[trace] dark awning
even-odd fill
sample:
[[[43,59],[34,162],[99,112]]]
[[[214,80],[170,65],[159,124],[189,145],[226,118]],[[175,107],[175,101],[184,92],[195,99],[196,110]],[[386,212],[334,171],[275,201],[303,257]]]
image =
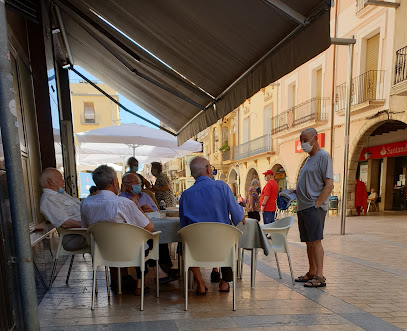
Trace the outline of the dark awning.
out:
[[[275,81],[328,48],[330,44],[329,19],[329,0],[221,0],[138,1],[118,0],[57,0],[60,10],[74,64],[79,65],[178,132],[179,141],[184,141],[216,122],[264,87]],[[167,64],[172,70],[136,44],[143,47]],[[111,24],[136,42],[135,44],[107,23]]]

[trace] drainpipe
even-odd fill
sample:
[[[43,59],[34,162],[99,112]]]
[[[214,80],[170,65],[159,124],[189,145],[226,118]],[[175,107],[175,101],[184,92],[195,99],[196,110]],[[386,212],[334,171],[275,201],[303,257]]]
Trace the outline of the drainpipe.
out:
[[[353,59],[354,43],[350,43],[348,47],[349,47],[348,63],[348,73],[346,91],[346,96],[345,123],[345,129],[344,162],[342,186],[341,216],[341,235],[345,235],[346,212],[347,198],[346,194],[348,182],[347,183],[348,178],[349,148],[350,120],[351,102],[351,92],[352,79],[353,63]],[[352,34],[351,39],[355,38]]]
[[[16,107],[13,92],[12,76],[10,70],[10,56],[8,48],[7,25],[4,0],[0,0],[0,115],[0,124],[3,146],[9,197],[12,222],[13,237],[16,256],[15,260],[17,264],[19,288],[22,311],[24,330],[39,330],[38,309],[31,244],[28,223],[28,218],[25,200],[25,190],[23,182],[21,178],[22,171],[21,158],[16,112]]]
[[[334,134],[334,119],[335,113],[334,109],[335,101],[335,89],[336,67],[336,55],[337,47],[335,44],[333,50],[332,71],[332,83],[331,104],[331,113],[330,134],[330,155],[333,160],[333,154]],[[335,6],[335,13],[334,36],[332,37],[336,38],[337,34],[337,15],[339,3],[339,1],[336,1]]]

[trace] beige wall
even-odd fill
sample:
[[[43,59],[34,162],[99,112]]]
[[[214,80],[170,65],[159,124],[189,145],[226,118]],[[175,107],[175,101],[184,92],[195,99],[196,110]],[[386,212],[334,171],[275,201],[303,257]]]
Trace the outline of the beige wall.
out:
[[[72,83],[70,84],[72,99],[71,98],[72,106],[73,124],[75,133],[91,130],[98,128],[120,124],[119,109],[117,105],[99,92],[89,84],[85,83]],[[91,124],[85,123],[84,116],[84,102],[91,102],[94,104],[95,114],[95,124]],[[116,91],[104,84],[97,84],[101,88],[118,101],[118,96]]]
[[[344,111],[338,111],[339,85],[346,82],[348,63],[348,46],[331,46],[327,50],[277,81],[273,87],[269,86],[260,91],[237,108],[233,117],[237,128],[234,139],[236,145],[244,143],[244,118],[250,118],[250,140],[264,135],[264,106],[268,103],[273,102],[273,116],[286,112],[291,106],[290,87],[295,83],[295,105],[299,105],[317,96],[316,71],[322,70],[321,98],[329,98],[323,109],[326,113],[326,118],[317,121],[309,120],[302,124],[294,126],[272,135],[275,152],[268,153],[240,160],[220,163],[228,182],[232,187],[234,173],[238,174],[239,193],[244,193],[250,169],[255,169],[258,173],[261,185],[265,184],[262,172],[280,163],[285,168],[288,188],[295,187],[300,168],[307,156],[305,152],[295,154],[295,142],[304,128],[315,127],[319,133],[325,133],[325,150],[332,151],[334,174],[339,175],[339,182],[334,185],[333,195],[338,195],[341,199],[341,185],[343,177],[344,155],[344,130],[345,120]],[[382,95],[376,93],[376,99],[380,96],[380,100],[369,101],[362,104],[357,103],[351,110],[350,141],[350,178],[355,176],[358,163],[357,159],[372,130],[386,119],[385,114],[378,116],[379,112],[385,110],[407,110],[406,96],[392,95],[390,105],[390,97],[393,75],[393,60],[395,51],[407,45],[407,5],[404,1],[398,9],[368,5],[356,14],[356,5],[354,0],[335,1],[338,6],[337,24],[335,28],[335,7],[331,12],[331,35],[336,29],[336,37],[347,38],[354,34],[356,41],[353,60],[353,79],[364,74],[366,69],[366,47],[368,39],[379,33],[379,45],[377,70],[384,71],[383,79],[378,80],[376,90],[380,88]],[[354,200],[353,178],[350,182],[346,196],[348,200],[348,208],[352,207]],[[265,93],[271,93],[271,99],[265,102]],[[394,22],[396,17],[400,22],[397,26],[396,36]],[[393,118],[403,120],[404,116],[400,115]],[[353,88],[359,88],[357,84]]]

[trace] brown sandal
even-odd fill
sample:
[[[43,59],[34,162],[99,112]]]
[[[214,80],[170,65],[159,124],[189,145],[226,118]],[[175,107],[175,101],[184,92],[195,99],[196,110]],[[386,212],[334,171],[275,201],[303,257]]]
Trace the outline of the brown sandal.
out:
[[[314,275],[310,275],[308,271],[304,276],[300,276],[295,279],[295,282],[300,282],[305,283],[311,281],[313,279]]]
[[[313,278],[304,284],[304,287],[316,287],[314,288],[321,287],[325,287],[326,285],[326,278],[324,277],[314,276]]]

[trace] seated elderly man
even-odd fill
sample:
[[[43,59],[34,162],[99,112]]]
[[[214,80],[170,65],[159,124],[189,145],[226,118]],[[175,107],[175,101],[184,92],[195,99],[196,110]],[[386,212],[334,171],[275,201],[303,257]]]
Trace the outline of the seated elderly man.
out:
[[[72,197],[64,191],[65,183],[61,173],[56,168],[47,168],[40,174],[40,181],[43,191],[40,202],[40,210],[44,217],[56,227],[67,228],[81,228],[80,201]],[[87,248],[88,244],[85,238],[80,235],[66,235],[63,239],[63,246],[65,250],[70,251]]]
[[[148,194],[141,192],[141,183],[140,179],[138,175],[134,173],[128,172],[122,178],[122,193],[118,196],[127,198],[137,203],[141,209],[145,213],[158,211],[158,208],[153,200]]]
[[[134,202],[125,198],[117,196],[119,189],[118,179],[114,169],[105,165],[101,165],[92,172],[92,177],[99,191],[97,195],[87,197],[82,203],[81,208],[81,221],[82,227],[88,227],[95,223],[108,221],[116,223],[128,223],[145,229],[151,232],[154,232],[154,227],[150,219],[146,217]],[[133,285],[131,276],[127,275],[125,269],[123,275],[125,282],[129,285],[130,291]],[[112,284],[112,288],[116,287],[116,283],[117,275],[115,269],[111,267]],[[135,294],[140,295],[141,282],[138,281],[135,289]],[[138,280],[142,279],[140,268],[136,268],[137,276]],[[159,274],[165,278],[167,276],[160,268]],[[148,247],[147,249],[151,249],[152,242],[148,241]],[[149,287],[145,287],[145,292],[149,291]],[[154,267],[154,262],[149,265]]]
[[[150,212],[159,211],[155,203],[151,197],[146,193],[141,192],[141,182],[139,177],[137,174],[128,172],[122,178],[122,193],[118,196],[127,198],[131,200],[137,204],[142,211],[146,213]],[[159,254],[160,258],[159,262],[161,267],[168,275],[159,279],[161,284],[169,282],[174,280],[178,278],[173,276],[171,269],[173,264],[172,263],[169,252],[168,244],[159,244]]]
[[[228,224],[232,221],[235,226],[242,221],[244,222],[244,213],[243,209],[236,201],[231,190],[227,184],[222,181],[216,181],[211,179],[212,175],[212,169],[209,161],[201,157],[196,157],[190,162],[191,175],[196,179],[195,184],[184,192],[181,197],[179,210],[181,227],[200,222],[218,222]],[[219,287],[219,292],[229,292],[229,282],[233,280],[233,274],[231,268],[224,267],[222,270],[222,279],[220,280]],[[198,287],[196,291],[196,295],[205,295],[207,291],[203,280],[199,268],[195,267],[191,269],[198,283]]]

